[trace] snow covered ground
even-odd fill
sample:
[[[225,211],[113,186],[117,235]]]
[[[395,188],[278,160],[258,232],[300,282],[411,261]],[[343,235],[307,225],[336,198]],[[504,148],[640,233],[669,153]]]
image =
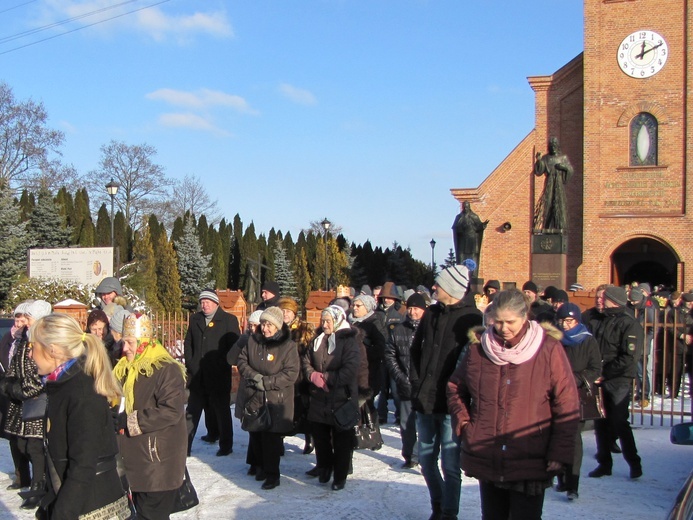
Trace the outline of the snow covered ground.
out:
[[[194,519],[253,519],[264,520],[278,518],[282,520],[339,519],[359,520],[378,519],[426,519],[430,516],[429,500],[424,481],[418,470],[401,470],[400,441],[397,427],[391,423],[381,428],[386,444],[380,451],[355,452],[354,471],[343,491],[336,492],[303,474],[314,464],[314,455],[302,455],[303,437],[286,438],[286,453],[281,462],[281,485],[272,491],[260,490],[261,483],[246,475],[245,453],[247,446],[247,435],[234,419],[235,436],[234,453],[227,457],[215,457],[216,446],[207,445],[197,439],[193,447],[193,456],[188,459],[188,467],[201,501],[197,508],[173,516],[175,520]],[[628,467],[620,455],[615,455],[614,476],[591,480],[585,475],[596,466],[594,436],[592,431],[583,432],[585,448],[579,499],[569,503],[563,494],[547,489],[544,510],[544,519],[663,519],[693,466],[693,446],[676,446],[669,443],[669,427],[636,426],[634,430],[637,444],[643,460],[644,475],[640,480],[631,482],[628,478]],[[10,482],[9,475],[13,470],[7,441],[0,442],[0,473],[8,476],[0,479],[0,519],[32,519],[33,512],[20,510],[21,500],[15,492],[4,490]],[[478,487],[474,479],[463,477],[459,519],[480,518]]]

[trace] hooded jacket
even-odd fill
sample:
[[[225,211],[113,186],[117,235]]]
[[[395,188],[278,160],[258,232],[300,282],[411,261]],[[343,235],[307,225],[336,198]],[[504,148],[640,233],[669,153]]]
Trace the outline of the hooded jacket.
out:
[[[552,477],[546,470],[548,460],[572,465],[579,420],[579,401],[572,371],[563,347],[558,339],[560,332],[551,326],[542,325],[545,331],[538,351],[528,360],[519,364],[496,365],[488,358],[479,340],[483,327],[470,335],[470,346],[447,386],[448,403],[454,428],[461,440],[461,467],[468,476],[492,482],[542,481]]]

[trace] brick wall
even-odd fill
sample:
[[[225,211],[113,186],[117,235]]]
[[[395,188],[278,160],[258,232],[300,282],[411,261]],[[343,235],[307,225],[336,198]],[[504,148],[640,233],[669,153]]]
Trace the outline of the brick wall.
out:
[[[467,199],[482,220],[489,219],[482,246],[479,277],[523,284],[531,272],[531,226],[535,205],[542,191],[544,179],[532,175],[535,152],[546,153],[548,137],[559,137],[561,149],[571,160],[575,173],[566,188],[569,216],[566,285],[578,282],[588,289],[606,282],[619,281],[612,264],[612,254],[629,240],[643,238],[653,240],[675,258],[678,289],[693,286],[693,263],[687,260],[693,256],[693,226],[686,210],[693,183],[687,183],[687,171],[693,160],[693,63],[690,58],[693,48],[693,3],[676,0],[585,0],[584,51],[552,75],[528,78],[535,93],[535,127],[478,188],[450,190],[461,206]],[[650,79],[634,79],[624,74],[617,64],[617,52],[622,39],[639,29],[658,31],[666,39],[670,52],[665,67]],[[657,118],[659,126],[658,166],[633,168],[629,164],[629,132],[631,119],[639,112],[650,112]],[[504,233],[501,225],[510,221],[512,229]]]

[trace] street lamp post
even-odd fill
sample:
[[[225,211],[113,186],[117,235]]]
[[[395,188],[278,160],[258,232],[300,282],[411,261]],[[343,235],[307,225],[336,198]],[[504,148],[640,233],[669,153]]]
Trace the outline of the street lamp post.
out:
[[[328,231],[332,223],[326,218],[321,222],[321,224],[325,231],[324,237],[325,243],[325,291],[329,290],[328,289],[328,252],[327,239]]]
[[[431,269],[435,277],[435,270],[434,251],[436,243],[435,239],[431,239],[430,243],[431,249]]]
[[[110,214],[111,226],[111,246],[113,250],[114,259],[115,258],[114,223],[114,201],[120,185],[111,178],[110,182],[105,186],[107,191],[111,199],[111,210]],[[114,267],[116,264],[115,260],[114,261]],[[114,274],[115,272],[115,266],[114,268]]]

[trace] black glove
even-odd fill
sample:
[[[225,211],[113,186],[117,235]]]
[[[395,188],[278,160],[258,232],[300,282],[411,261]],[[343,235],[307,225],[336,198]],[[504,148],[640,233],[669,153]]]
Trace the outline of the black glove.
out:
[[[24,400],[25,398],[21,385],[17,379],[13,377],[4,377],[0,382],[0,394],[6,395],[6,396],[16,400]]]
[[[117,406],[111,409],[111,414],[114,428],[117,433],[123,430],[127,430],[127,415],[124,411],[119,413]]]

